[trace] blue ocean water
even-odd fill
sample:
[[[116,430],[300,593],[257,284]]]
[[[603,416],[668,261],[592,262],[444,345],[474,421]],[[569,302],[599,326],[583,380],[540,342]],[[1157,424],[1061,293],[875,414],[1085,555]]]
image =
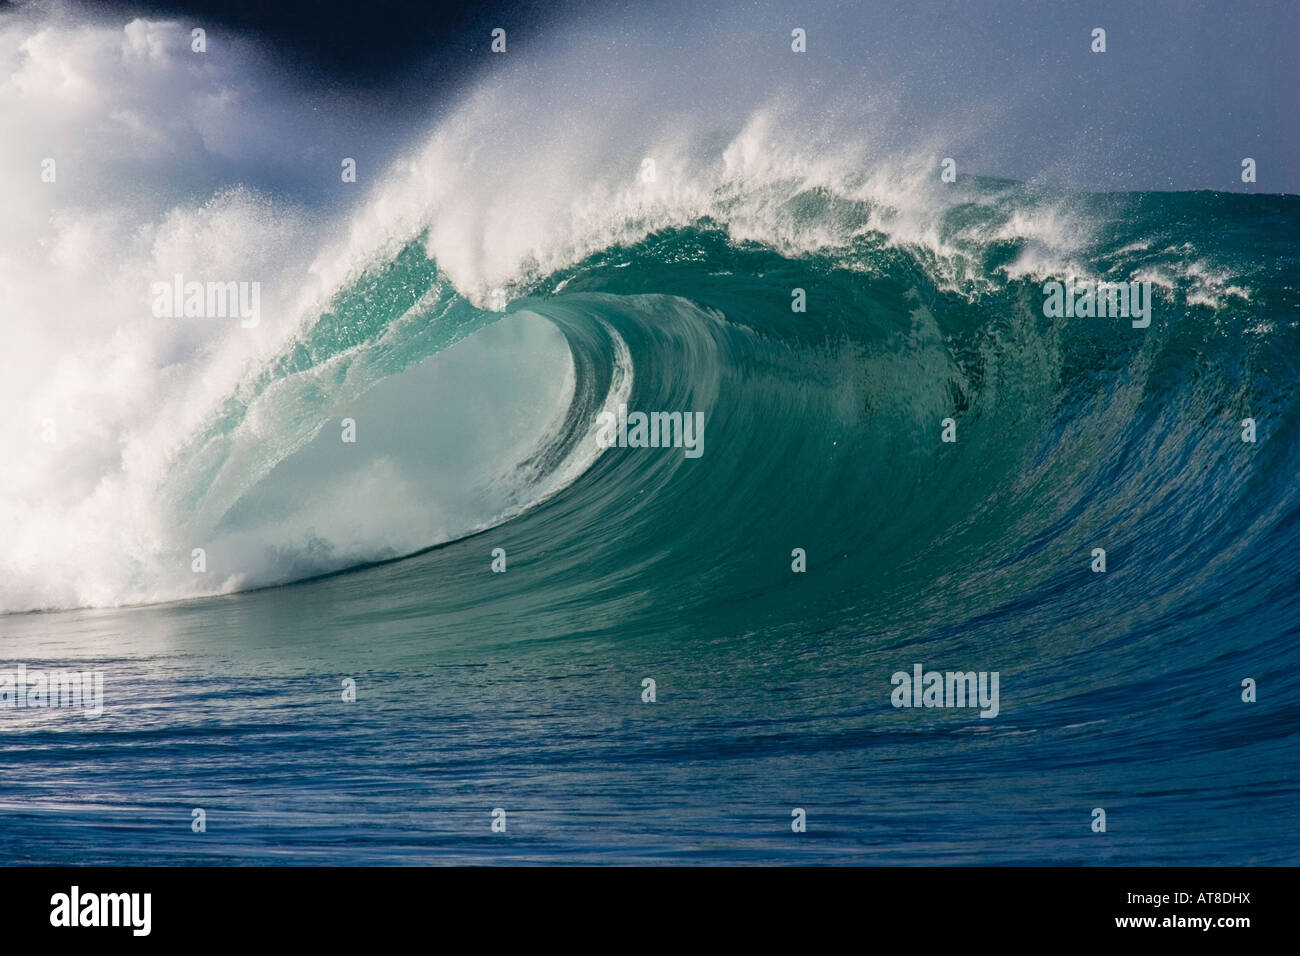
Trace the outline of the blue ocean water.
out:
[[[784,216],[801,228],[833,223],[850,240],[812,251],[743,238],[708,216],[607,245],[556,271],[540,267],[493,312],[457,293],[420,237],[359,275],[301,340],[194,437],[168,490],[214,541],[243,542],[310,499],[314,524],[304,546],[240,545],[260,562],[245,591],[153,604],[0,616],[7,665],[103,671],[105,712],[92,720],[67,710],[8,710],[0,727],[0,850],[8,861],[39,863],[471,863],[1294,864],[1300,861],[1300,486],[1300,200],[1219,193],[1057,194],[1001,181],[971,181],[940,218],[931,244],[901,243],[869,227],[875,209],[812,189],[772,193]],[[1096,278],[1153,283],[1151,327],[1116,318],[1046,318],[1037,246],[1011,224],[1063,204],[1092,227],[1073,264]],[[385,471],[334,499],[311,492],[361,463],[392,462],[420,500],[461,495],[429,541],[339,549],[337,528],[373,520],[391,500],[400,530],[407,500]],[[672,448],[592,448],[596,414],[622,401],[632,410],[704,412],[703,454]],[[929,669],[999,672],[1000,712],[891,706],[891,674]],[[310,374],[311,441],[252,469],[245,429],[262,400]],[[520,422],[535,441],[501,488],[472,459],[503,448]],[[359,440],[341,442],[333,395],[364,374],[351,406]],[[791,831],[793,809],[806,811],[807,832]],[[1093,809],[1106,810],[1106,833],[1092,831]],[[1107,571],[1093,572],[1094,548],[1106,549]],[[1244,418],[1256,420],[1257,441],[1242,441]]]

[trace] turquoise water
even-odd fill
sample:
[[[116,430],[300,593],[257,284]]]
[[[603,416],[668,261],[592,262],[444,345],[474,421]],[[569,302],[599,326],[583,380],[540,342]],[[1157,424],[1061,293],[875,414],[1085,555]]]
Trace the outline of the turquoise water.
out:
[[[235,593],[146,606],[9,614],[0,619],[10,662],[104,671],[105,713],[92,721],[53,711],[10,711],[0,741],[0,844],[7,859],[45,863],[748,862],[1223,864],[1300,863],[1300,693],[1291,677],[1300,665],[1300,200],[1216,193],[1053,195],[1019,184],[984,181],[944,212],[928,245],[899,242],[866,226],[874,210],[812,189],[782,198],[782,215],[798,226],[831,224],[849,239],[808,251],[743,239],[708,217],[604,248],[555,273],[540,268],[511,290],[501,312],[480,309],[455,291],[417,238],[339,293],[319,321],[194,436],[167,488],[169,505],[192,521],[221,581],[258,557]],[[1153,281],[1151,328],[1116,318],[1046,319],[1038,246],[1009,225],[1050,203],[1091,225],[1069,265],[1097,279]],[[699,459],[678,448],[592,448],[591,422],[618,399],[634,410],[704,412],[705,442]],[[1000,672],[1000,713],[891,707],[891,675],[918,662],[932,669]],[[248,428],[269,397],[294,413],[270,428]],[[339,442],[341,408],[357,419],[358,442]],[[256,534],[280,520],[293,534],[269,544]],[[791,832],[791,809],[806,809],[807,833]],[[1107,550],[1107,572],[1091,571],[1093,548]],[[1241,701],[1242,679],[1258,682],[1258,701]],[[1107,833],[1089,829],[1096,807],[1107,810]],[[207,811],[207,832],[191,832],[194,807]],[[491,831],[493,808],[507,811],[506,833]],[[792,312],[792,289],[806,290],[807,312]],[[1240,439],[1246,417],[1257,421],[1257,442]],[[940,441],[944,418],[954,419],[957,441]],[[642,702],[644,678],[656,681],[656,702]]]

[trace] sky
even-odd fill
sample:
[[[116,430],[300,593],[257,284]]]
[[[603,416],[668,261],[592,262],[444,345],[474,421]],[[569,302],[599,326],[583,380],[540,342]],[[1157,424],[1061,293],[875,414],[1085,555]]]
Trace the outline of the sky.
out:
[[[1208,189],[1294,193],[1300,190],[1300,69],[1292,47],[1300,33],[1300,4],[1270,0],[1159,0],[1137,4],[1127,0],[848,0],[844,2],[749,2],[525,0],[445,3],[425,0],[350,2],[231,0],[107,1],[64,5],[100,16],[149,15],[237,29],[264,46],[290,70],[311,75],[320,86],[344,98],[366,98],[392,111],[434,113],[493,66],[487,51],[491,28],[507,28],[512,56],[527,59],[579,32],[630,50],[629,69],[651,69],[658,55],[665,70],[689,71],[692,61],[731,57],[750,86],[807,81],[832,95],[888,96],[925,127],[951,120],[980,125],[979,135],[966,137],[969,171],[1093,190]],[[796,75],[786,69],[790,29],[807,30],[808,51]],[[1256,159],[1258,183],[1242,184],[1239,165],[1244,157]],[[1106,53],[1091,52],[1092,30],[1106,30]]]

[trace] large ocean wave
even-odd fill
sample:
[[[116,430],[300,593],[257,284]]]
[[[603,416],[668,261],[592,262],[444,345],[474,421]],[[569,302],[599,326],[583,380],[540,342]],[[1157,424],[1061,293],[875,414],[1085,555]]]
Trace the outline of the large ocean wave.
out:
[[[1233,560],[1269,561],[1273,574],[1294,575],[1295,444],[1273,440],[1295,417],[1297,214],[1294,199],[1205,193],[1096,195],[968,176],[943,183],[937,153],[882,150],[861,113],[851,123],[811,122],[790,102],[745,107],[732,122],[628,136],[624,124],[594,127],[560,101],[539,124],[537,99],[506,82],[485,85],[397,159],[351,208],[327,214],[240,188],[174,204],[154,195],[104,202],[102,193],[16,204],[4,269],[10,332],[27,356],[6,380],[16,412],[0,498],[9,534],[0,597],[5,610],[154,602],[278,583],[401,556],[520,518],[561,494],[575,526],[552,528],[558,541],[611,521],[654,538],[671,513],[679,548],[770,547],[775,582],[793,546],[845,570],[819,576],[829,617],[886,602],[910,612],[956,601],[974,612],[1059,586],[1094,546],[1106,546],[1156,594],[1197,593],[1207,575],[1230,578]],[[191,70],[177,61],[178,26],[135,21],[125,29],[10,31],[26,77],[65,62],[69,36],[84,50],[84,71],[135,66],[143,95]],[[261,278],[267,319],[254,331],[216,320],[157,319],[146,310],[150,281],[193,273]],[[618,406],[705,413],[709,451],[702,460],[597,446],[596,417]],[[1148,330],[1114,319],[1045,319],[1041,283],[1049,278],[1152,282],[1155,318]],[[1236,550],[1204,555],[1193,533],[1212,524]],[[1264,440],[1247,445],[1236,435],[1242,418],[1257,418]],[[34,87],[11,80],[6,96],[23,105]],[[1257,585],[1239,582],[1233,600],[1262,600]],[[940,422],[953,418],[959,442],[939,443]],[[359,442],[340,442],[342,420],[357,422]],[[193,549],[205,549],[206,573],[192,572]],[[792,311],[794,289],[804,289],[807,311]]]

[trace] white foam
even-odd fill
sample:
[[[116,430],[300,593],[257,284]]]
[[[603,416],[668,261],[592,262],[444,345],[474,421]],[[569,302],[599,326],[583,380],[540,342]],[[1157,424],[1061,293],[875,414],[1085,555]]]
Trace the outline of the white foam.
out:
[[[287,94],[270,82],[255,91],[258,60],[247,50],[205,60],[189,55],[189,32],[175,23],[86,24],[68,22],[56,11],[29,11],[0,21],[0,115],[5,116],[6,146],[0,157],[0,303],[4,336],[0,429],[0,524],[7,532],[0,558],[0,609],[112,603],[150,598],[161,554],[184,543],[156,499],[175,449],[248,374],[278,352],[297,330],[317,217],[301,206],[271,202],[250,188],[221,186],[217,172],[235,154],[261,156],[272,113]],[[255,330],[221,319],[163,320],[152,315],[150,286],[179,272],[199,280],[260,281],[262,321]],[[54,160],[55,182],[41,182],[44,159]]]

